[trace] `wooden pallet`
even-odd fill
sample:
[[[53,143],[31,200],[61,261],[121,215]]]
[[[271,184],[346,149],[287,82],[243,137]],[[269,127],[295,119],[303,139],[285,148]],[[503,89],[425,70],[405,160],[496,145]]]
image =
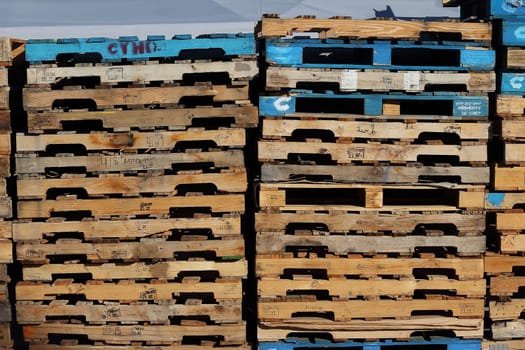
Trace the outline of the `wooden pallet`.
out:
[[[372,258],[364,258],[358,255],[351,255],[347,258],[337,257],[315,258],[296,258],[289,254],[257,255],[255,266],[257,277],[271,277],[280,276],[291,271],[301,275],[311,275],[320,271],[329,277],[333,277],[349,275],[366,276],[382,275],[387,276],[412,276],[424,270],[430,275],[443,274],[443,272],[449,272],[459,280],[483,278],[483,259],[479,258],[384,258],[380,257]]]
[[[505,271],[505,275],[499,276],[494,276],[490,277],[490,296],[506,297],[510,297],[516,294],[520,294],[520,289],[525,286],[525,277],[521,276],[509,276]]]
[[[0,110],[9,110],[10,108],[9,95],[10,97],[10,88],[8,87],[0,87]]]
[[[198,235],[203,232],[209,233],[213,237],[241,235],[241,222],[239,214],[227,215],[213,217],[206,215],[195,215],[195,217],[181,218],[152,218],[140,219],[118,218],[114,220],[96,220],[66,221],[60,218],[55,218],[42,222],[33,222],[20,220],[13,223],[12,230],[12,237],[15,242],[34,241],[45,241],[67,237],[71,237],[71,233],[77,233],[76,237],[88,241],[113,240],[134,240],[152,237],[164,237],[179,233],[186,235]]]
[[[77,239],[58,239],[54,244],[38,243],[16,243],[16,257],[18,261],[26,264],[45,263],[68,256],[82,257],[91,262],[102,262],[112,260],[137,261],[147,259],[185,260],[189,257],[204,257],[208,260],[234,260],[245,256],[244,239],[238,234],[236,237],[224,237],[220,240],[207,240],[197,237],[193,240],[169,241],[161,238],[143,239],[139,242],[84,243]],[[9,242],[9,252],[10,254],[12,249],[10,240]]]
[[[11,66],[13,63],[13,61],[21,61],[25,52],[25,40],[16,39],[14,38],[0,37],[0,66]]]
[[[512,275],[515,273],[519,274],[519,269],[525,265],[525,257],[521,256],[511,256],[507,255],[487,254],[485,258],[485,272],[489,275],[493,276],[504,275]]]
[[[496,87],[495,72],[485,72],[445,73],[416,71],[408,72],[375,72],[346,69],[277,67],[271,66],[266,69],[266,88],[272,90],[296,88],[302,84],[307,84],[329,83],[338,84],[338,90],[346,92],[364,90],[376,91],[380,92],[389,91],[423,92],[442,86],[461,86],[463,91],[474,92],[494,92]]]
[[[356,184],[314,183],[282,183],[272,184],[262,183],[259,187],[259,206],[263,211],[272,210],[359,210],[359,208],[394,210],[416,210],[418,206],[422,211],[441,210],[446,210],[446,206],[460,208],[482,209],[484,205],[485,190],[483,186],[459,186],[447,189],[425,186],[385,186]]]
[[[514,340],[500,341],[496,341],[485,339],[484,339],[482,343],[482,350],[521,350],[525,349],[525,340]]]
[[[52,145],[82,145],[87,151],[118,150],[123,151],[130,150],[128,151],[143,149],[172,150],[179,142],[194,141],[213,141],[217,146],[228,147],[243,147],[245,144],[245,130],[238,128],[234,129],[206,130],[198,128],[185,131],[168,131],[142,132],[138,131],[119,133],[110,133],[104,132],[84,134],[76,133],[65,133],[34,135],[16,134],[17,152],[21,153],[26,152],[45,152],[48,147]]]
[[[5,67],[1,67],[0,65],[0,87],[7,87],[9,86],[8,77],[8,71]]]
[[[504,210],[513,209],[515,205],[525,204],[525,193],[517,192],[492,192],[486,194],[485,205],[485,209],[492,210]]]
[[[253,348],[250,345],[245,343],[232,345],[224,345],[218,346],[206,344],[204,345],[183,345],[178,343],[170,345],[158,345],[154,347],[147,345],[105,345],[101,344],[95,345],[91,345],[79,344],[78,340],[71,339],[69,340],[64,340],[59,344],[38,344],[40,343],[29,344],[29,349],[32,350],[154,350],[213,350],[217,349],[224,350],[249,350]]]
[[[5,282],[10,282],[10,277],[7,272],[7,268],[8,264],[0,264],[0,281]]]
[[[9,110],[0,110],[0,130],[11,130],[11,123],[10,125],[11,117],[11,111]]]
[[[333,235],[329,236],[264,234],[258,234],[256,249],[259,254],[284,253],[294,251],[319,251],[332,253],[336,255],[344,255],[352,253],[358,253],[373,254],[377,253],[392,254],[398,254],[404,256],[410,256],[422,249],[428,250],[433,248],[436,252],[443,251],[451,252],[461,256],[479,256],[485,252],[486,242],[485,236],[468,236],[464,237],[452,236],[407,236],[403,237],[389,236],[346,236]]]
[[[0,264],[8,264],[13,263],[13,243],[11,240],[7,239],[0,239]]]
[[[417,162],[422,156],[435,157],[437,163],[444,163],[437,159],[441,156],[453,157],[461,163],[471,163],[484,164],[487,160],[487,144],[460,145],[407,144],[343,143],[315,142],[313,139],[309,142],[263,141],[258,141],[258,158],[260,162],[279,161],[286,161],[291,155],[320,155],[329,156],[332,161],[341,164],[348,164],[358,162],[366,162],[370,163],[387,162],[393,164],[404,164],[408,162]]]
[[[525,230],[525,213],[520,210],[510,210],[506,212],[500,212],[496,213],[496,227],[497,231],[505,235],[514,235],[518,234],[523,230]]]
[[[13,321],[12,320],[12,314],[11,307],[9,303],[10,302],[4,302],[0,303],[0,323],[9,322]]]
[[[69,305],[67,300],[55,300],[46,305],[40,302],[16,302],[17,322],[21,324],[43,324],[50,320],[58,318],[63,319],[72,319],[82,316],[87,324],[104,324],[113,323],[130,324],[138,322],[147,322],[151,324],[169,324],[171,317],[193,317],[200,316],[207,319],[214,324],[237,323],[242,323],[241,303],[229,303],[225,305],[217,304],[176,304],[172,302],[157,304],[137,303],[127,304],[111,303],[95,304],[91,302],[79,302]]]
[[[11,323],[0,323],[0,349],[3,350],[9,350],[13,349],[13,342],[11,336]]]
[[[98,122],[106,130],[128,130],[132,128],[146,129],[151,128],[185,129],[196,123],[203,125],[216,121],[234,128],[256,127],[258,123],[258,111],[255,106],[248,104],[242,105],[225,105],[218,107],[205,107],[161,109],[139,109],[127,110],[77,111],[64,112],[60,111],[32,112],[27,112],[28,132],[35,133],[50,130],[61,130],[65,127],[81,127],[83,122]]]
[[[508,47],[500,49],[504,52],[504,57],[503,61],[507,69],[521,69],[525,68],[525,64],[523,63],[525,59],[525,52],[522,48],[516,47]]]
[[[43,177],[18,177],[17,182],[18,199],[43,199],[47,198],[50,190],[69,189],[83,189],[88,197],[120,194],[128,196],[136,196],[140,194],[153,193],[157,195],[176,195],[184,185],[213,185],[214,192],[241,193],[247,190],[247,177],[245,168],[233,169],[222,171],[218,173],[202,173],[202,171],[184,172],[174,175],[159,174],[151,176],[125,176],[121,174],[104,174],[97,177],[87,177],[83,174],[78,177],[73,177],[50,179]]]
[[[157,344],[163,344],[177,342],[182,342],[186,337],[205,338],[212,337],[229,342],[246,342],[246,326],[243,322],[239,324],[209,325],[196,324],[190,325],[89,325],[58,323],[48,323],[48,324],[25,326],[23,328],[23,334],[26,341],[40,342],[43,338],[47,340],[50,334],[62,335],[66,338],[76,335],[84,335],[90,340],[96,342],[102,342],[105,344],[132,344],[132,342],[151,342],[152,345]]]
[[[58,107],[63,105],[60,101],[66,102],[70,100],[87,100],[95,103],[97,109],[113,108],[117,106],[139,106],[141,107],[155,105],[166,106],[176,106],[180,104],[182,98],[186,96],[201,97],[208,97],[214,103],[227,102],[232,103],[249,103],[248,86],[238,87],[239,86],[231,87],[221,85],[202,84],[193,86],[157,87],[140,87],[92,89],[86,89],[78,88],[76,89],[52,90],[37,88],[25,88],[23,92],[23,103],[25,111],[50,111]],[[75,105],[65,104],[64,111],[69,109]]]
[[[523,338],[523,333],[525,330],[525,320],[517,320],[515,321],[507,321],[497,322],[493,323],[491,328],[492,332],[492,338],[495,340],[507,340],[516,338],[519,339]]]
[[[182,81],[188,76],[196,74],[214,74],[225,73],[225,78],[233,84],[237,83],[246,84],[249,80],[253,79],[258,72],[256,57],[243,59],[235,59],[231,61],[204,61],[188,62],[183,61],[160,65],[158,61],[149,61],[145,64],[120,65],[102,64],[88,65],[78,64],[73,67],[59,67],[55,64],[49,65],[31,65],[27,70],[27,84],[33,85],[50,84],[59,84],[72,78],[97,77],[100,84],[115,84],[124,82],[135,83],[166,82]]]
[[[245,260],[237,260],[229,262],[199,261],[171,261],[151,263],[146,263],[142,262],[122,264],[109,263],[101,264],[50,264],[34,267],[23,267],[23,281],[52,281],[65,275],[69,276],[74,275],[91,275],[90,279],[108,280],[119,279],[171,279],[175,278],[182,272],[186,272],[190,271],[195,272],[218,272],[220,277],[226,277],[245,278],[247,274],[247,265]]]
[[[451,233],[458,232],[458,236],[467,235],[478,235],[485,230],[485,214],[481,212],[441,212],[411,213],[406,211],[386,213],[373,212],[353,213],[332,211],[327,213],[303,212],[270,213],[262,212],[255,213],[255,228],[256,232],[280,233],[293,232],[295,226],[305,234],[309,228],[312,235],[343,234],[353,234],[381,232],[385,234],[408,234],[418,232],[419,230],[431,232],[439,229],[443,232]],[[17,230],[17,223],[13,229],[15,242],[21,230]]]
[[[421,21],[396,21],[374,20],[354,20],[346,18],[320,19],[310,16],[291,19],[284,19],[274,16],[265,16],[257,24],[255,30],[257,38],[280,37],[292,35],[296,33],[316,33],[322,38],[357,38],[364,39],[368,38],[389,39],[421,39],[427,32],[438,37],[442,33],[459,35],[463,41],[475,41],[490,42],[492,38],[492,29],[490,24],[484,23],[462,23],[446,21],[425,22]]]
[[[326,318],[342,324],[347,321],[362,319],[400,319],[407,320],[420,318],[410,316],[414,313],[423,312],[427,315],[439,314],[444,311],[448,312],[448,317],[482,319],[484,312],[484,299],[438,300],[378,300],[316,301],[308,300],[307,302],[299,300],[295,301],[279,301],[258,299],[258,322],[281,321],[306,318],[314,316]],[[308,318],[304,322],[308,322]]]
[[[525,165],[525,160],[523,155],[525,151],[525,143],[511,143],[507,142],[503,145],[504,149],[503,162],[507,165],[518,165],[522,166]]]
[[[525,100],[522,96],[518,95],[498,95],[496,99],[496,114],[501,117],[519,117],[523,116],[524,112],[525,104]]]
[[[19,219],[24,219],[47,218],[54,216],[66,215],[69,213],[82,212],[84,217],[98,217],[149,215],[169,215],[172,210],[180,208],[193,208],[194,212],[198,212],[198,208],[203,208],[209,210],[213,213],[225,213],[234,212],[241,213],[245,211],[244,194],[226,194],[224,195],[208,195],[160,197],[118,198],[88,199],[78,200],[75,195],[53,200],[27,201],[18,201],[17,206]],[[5,209],[5,215],[12,214]]]
[[[501,119],[497,121],[499,125],[501,134],[501,138],[505,141],[516,142],[523,142],[525,139],[524,132],[525,134],[525,120],[522,120],[522,118],[516,118],[514,119]]]
[[[334,182],[352,182],[382,184],[424,184],[445,182],[463,184],[490,184],[490,168],[481,166],[426,166],[421,164],[391,165],[320,165],[296,164],[276,164],[266,163],[261,165],[261,182],[280,182],[297,181],[315,178],[327,179]]]
[[[17,175],[28,174],[43,174],[56,172],[69,173],[68,169],[81,169],[87,173],[128,172],[141,172],[165,170],[169,170],[178,165],[193,165],[196,169],[244,167],[244,154],[242,150],[224,150],[210,149],[208,150],[186,150],[186,152],[170,153],[159,152],[138,154],[128,153],[92,154],[84,156],[68,154],[45,156],[38,156],[34,153],[16,155],[16,171]],[[2,157],[0,157],[0,175],[3,168]]]
[[[430,279],[407,279],[397,280],[376,278],[368,279],[315,279],[309,276],[294,276],[294,280],[264,277],[257,280],[257,290],[258,296],[263,298],[282,297],[293,294],[298,295],[311,295],[312,291],[327,292],[329,296],[340,300],[365,298],[373,300],[379,297],[401,298],[412,297],[418,292],[427,290],[429,295],[437,296],[441,295],[464,296],[472,298],[484,298],[486,293],[485,287],[486,283],[484,279],[463,281],[440,278],[436,276]]]
[[[339,139],[367,139],[415,141],[423,135],[449,136],[454,135],[458,140],[487,141],[489,137],[490,122],[478,122],[474,123],[450,121],[432,122],[408,120],[402,121],[388,121],[384,120],[374,121],[363,121],[351,120],[354,118],[337,119],[319,118],[315,120],[290,118],[264,118],[262,122],[262,137],[268,139],[296,138],[295,133],[299,130],[307,135],[307,131],[314,132],[321,130],[330,132],[330,136]],[[314,134],[304,136],[315,138]]]
[[[499,191],[525,191],[525,167],[505,167],[495,166],[493,169],[494,178],[493,182],[494,186],[494,190]]]
[[[514,299],[506,301],[489,301],[489,316],[492,321],[511,321],[520,319],[520,315],[525,309],[525,303],[524,299]]]
[[[69,279],[58,279],[52,283],[32,282],[21,281],[16,284],[16,297],[17,301],[57,300],[63,298],[78,296],[90,301],[119,301],[123,303],[138,301],[153,301],[159,303],[163,301],[184,301],[188,299],[201,299],[203,295],[208,295],[218,303],[238,302],[242,300],[243,294],[242,281],[237,279],[218,278],[211,282],[201,282],[198,277],[185,277],[179,282],[175,282],[163,280],[152,280],[148,282],[137,282],[133,280],[123,280],[116,282],[108,282],[92,280],[84,283],[76,283]]]
[[[435,316],[417,318],[410,320],[363,320],[347,321],[342,324],[314,317],[310,320],[289,320],[270,322],[260,322],[257,329],[258,341],[274,341],[278,339],[285,339],[291,335],[296,337],[301,335],[306,336],[313,334],[325,334],[335,341],[345,341],[351,339],[390,339],[409,340],[414,333],[429,333],[443,331],[454,333],[455,337],[481,339],[483,335],[483,319],[461,319]]]

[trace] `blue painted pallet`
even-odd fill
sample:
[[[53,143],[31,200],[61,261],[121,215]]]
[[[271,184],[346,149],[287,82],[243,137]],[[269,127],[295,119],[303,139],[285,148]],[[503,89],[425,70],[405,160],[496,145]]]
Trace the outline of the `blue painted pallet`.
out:
[[[317,39],[266,40],[266,61],[271,64],[298,67],[323,68],[357,68],[361,69],[374,68],[412,70],[457,70],[461,71],[474,70],[493,70],[495,66],[495,51],[478,47],[468,47],[464,43],[460,44],[440,45],[433,43],[424,44],[411,41],[393,43],[389,41],[376,41],[372,44],[365,41],[347,41],[335,39],[329,39],[323,40]]]
[[[506,94],[521,95],[525,95],[525,73],[515,73],[505,72],[501,74],[500,92]]]
[[[525,17],[521,17],[511,20],[505,20],[501,22],[501,29],[502,33],[501,44],[507,46],[525,46]]]
[[[458,2],[461,6],[461,17],[466,18],[472,16],[476,16],[480,18],[496,18],[500,19],[518,16],[525,16],[525,1],[521,0],[464,0]]]
[[[289,94],[278,96],[260,96],[259,101],[260,116],[282,116],[299,113],[336,113],[340,114],[383,115],[383,108],[385,103],[405,103],[410,111],[406,112],[401,106],[401,114],[414,115],[445,115],[457,117],[489,117],[489,102],[487,96],[462,96],[450,93],[436,94],[426,93],[414,95],[402,94],[336,94],[332,92],[320,93],[315,93],[309,90],[292,90]],[[425,104],[422,111],[411,109],[409,105],[420,105]]]
[[[221,49],[226,56],[255,55],[255,42],[253,34],[247,33],[238,34],[225,34],[203,35],[193,38],[189,35],[177,35],[168,40],[163,36],[148,36],[146,40],[139,40],[137,36],[121,37],[117,39],[105,38],[76,38],[52,40],[28,40],[25,47],[26,60],[31,63],[55,61],[59,55],[94,53],[100,56],[102,61],[119,61],[123,59],[132,60],[145,60],[159,58],[171,58],[180,56],[182,51],[187,50]]]
[[[315,342],[311,342],[299,339],[292,338],[285,341],[273,342],[261,342],[258,346],[260,350],[289,350],[310,348],[315,349],[334,349],[341,348],[351,350],[383,350],[397,348],[400,350],[408,350],[412,349],[417,350],[423,349],[426,347],[433,348],[438,347],[444,350],[481,350],[481,340],[467,340],[451,338],[439,338],[429,341],[424,340],[398,341],[368,342],[347,341],[334,343],[326,340],[318,340]]]

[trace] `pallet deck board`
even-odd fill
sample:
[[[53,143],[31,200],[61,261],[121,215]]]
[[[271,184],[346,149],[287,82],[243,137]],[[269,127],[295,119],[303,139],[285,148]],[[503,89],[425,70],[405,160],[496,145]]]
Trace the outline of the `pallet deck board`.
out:
[[[75,283],[71,280],[57,280],[53,283],[18,282],[15,288],[18,301],[56,300],[60,297],[71,295],[83,296],[85,300],[96,301],[120,301],[124,302],[143,301],[156,301],[177,300],[184,295],[199,294],[210,294],[218,302],[238,301],[242,299],[242,280],[216,278],[213,282],[202,282],[198,280],[184,280],[180,282],[170,282],[159,280],[141,283],[131,280],[124,280],[117,282],[88,281],[84,283]]]
[[[499,255],[493,254],[495,255],[487,255],[485,258],[485,273],[496,276],[504,274],[513,274],[516,268],[520,267],[525,266],[525,257],[521,256]]]
[[[242,150],[209,150],[205,151],[193,152],[128,154],[124,153],[114,154],[92,154],[85,156],[38,156],[34,153],[25,155],[17,154],[15,161],[16,172],[18,175],[25,174],[44,174],[51,169],[64,168],[67,173],[67,168],[81,168],[90,173],[95,173],[139,171],[171,170],[174,165],[181,164],[199,163],[210,164],[212,167],[223,168],[244,166],[244,155]],[[0,165],[0,171],[4,168]],[[0,163],[2,159],[0,156]]]
[[[212,212],[216,213],[235,212],[245,212],[245,203],[243,194],[232,194],[230,195],[212,195],[190,196],[157,197],[125,198],[87,199],[80,200],[74,199],[30,201],[20,201],[17,203],[19,219],[39,218],[48,218],[60,212],[68,212],[85,211],[90,213],[93,217],[124,215],[137,215],[168,214],[172,208],[210,208]]]
[[[114,260],[136,261],[144,259],[158,259],[177,260],[177,253],[189,254],[203,252],[213,253],[217,260],[228,258],[243,256],[245,255],[244,241],[241,236],[235,239],[188,241],[168,241],[161,239],[140,240],[140,242],[96,243],[76,243],[67,241],[63,242],[58,241],[56,244],[34,243],[17,243],[16,248],[16,256],[17,260],[25,263],[48,261],[53,257],[57,257],[66,255],[85,256],[87,260],[92,262]]]
[[[430,237],[422,236],[411,236],[401,237],[383,236],[379,237],[367,236],[299,236],[275,234],[257,234],[256,251],[260,254],[282,253],[298,247],[309,248],[319,247],[325,248],[330,252],[338,255],[354,253],[397,253],[403,255],[411,255],[419,249],[424,248],[452,248],[459,255],[463,256],[474,255],[482,255],[485,251],[486,241],[484,236],[469,236],[465,237],[449,236]]]
[[[486,283],[484,279],[463,281],[442,279],[404,279],[400,280],[384,279],[372,279],[368,280],[352,279],[323,279],[305,278],[293,280],[263,277],[258,279],[257,283],[258,295],[263,298],[268,297],[285,297],[290,291],[298,293],[302,291],[327,291],[329,295],[341,298],[374,297],[383,297],[412,296],[419,290],[425,290],[442,291],[443,293],[454,292],[456,296],[465,296],[475,298],[485,297],[485,287]]]
[[[369,259],[361,258],[357,259],[345,258],[300,258],[276,257],[265,255],[258,255],[256,258],[256,273],[258,277],[273,276],[278,276],[283,274],[287,270],[301,269],[304,270],[314,270],[319,269],[327,271],[327,275],[412,275],[414,271],[418,269],[439,270],[443,269],[452,271],[460,279],[478,279],[483,277],[483,258],[437,258],[427,259],[421,258],[417,259],[411,258],[379,258]]]
[[[347,37],[351,38],[406,39],[419,39],[422,33],[454,33],[461,35],[461,39],[467,41],[490,41],[492,37],[492,26],[487,23],[462,23],[442,21],[431,22],[417,21],[360,20],[346,19],[328,19],[306,18],[285,19],[264,17],[258,23],[255,30],[257,38],[282,37],[304,32],[319,33],[320,37],[331,38]]]
[[[416,231],[419,226],[429,226],[439,223],[451,226],[460,233],[474,232],[479,233],[485,231],[485,214],[481,212],[471,213],[445,212],[439,212],[436,218],[436,213],[415,213],[403,212],[381,213],[376,212],[358,213],[333,212],[329,213],[277,213],[255,212],[255,231],[260,232],[273,232],[283,234],[295,224],[323,225],[319,230],[326,230],[331,233],[342,234],[353,231],[362,232],[391,232],[410,233]],[[15,224],[13,229],[15,242],[18,235],[17,225]]]
[[[138,131],[119,133],[104,132],[87,134],[73,133],[57,134],[25,135],[20,133],[16,135],[17,152],[45,152],[50,145],[82,145],[88,150],[98,151],[105,150],[119,150],[123,151],[127,150],[150,149],[165,149],[170,150],[176,146],[178,142],[189,141],[201,141],[210,140],[214,142],[219,146],[242,147],[245,145],[245,130],[239,128],[231,129],[211,130],[164,131],[148,132],[138,132]]]
[[[332,161],[336,161],[339,164],[347,164],[364,161],[375,162],[387,162],[396,164],[410,162],[418,162],[418,156],[433,156],[435,157],[444,155],[458,157],[460,162],[474,162],[483,163],[487,162],[487,145],[482,144],[468,145],[447,145],[415,144],[404,145],[396,144],[350,143],[310,142],[282,141],[273,141],[263,140],[258,142],[258,157],[260,162],[267,162],[267,160],[288,160],[289,154],[307,154],[330,155]]]
[[[63,67],[44,65],[41,66],[33,65],[27,68],[27,78],[26,83],[30,85],[39,84],[59,84],[63,81],[71,78],[94,77],[98,77],[101,84],[125,82],[130,82],[135,83],[139,82],[170,81],[182,81],[185,75],[204,73],[228,73],[228,78],[232,81],[243,80],[245,81],[253,79],[258,72],[257,63],[255,57],[249,60],[226,61],[181,63],[126,65],[95,65],[91,66],[79,65],[72,67]]]
[[[508,209],[513,209],[514,206],[525,203],[525,193],[517,192],[490,192],[485,195],[485,209],[490,210],[499,209],[497,210]]]
[[[69,112],[52,111],[35,113],[36,112],[28,112],[28,132],[36,132],[50,130],[63,130],[66,123],[81,123],[84,121],[100,121],[104,129],[147,128],[156,128],[163,127],[184,129],[191,126],[194,122],[201,121],[206,121],[207,119],[220,118],[227,120],[232,119],[231,127],[255,127],[258,123],[258,111],[256,107],[251,105],[241,105],[237,106],[203,107],[190,108],[156,109],[116,110]]]
[[[242,322],[240,302],[236,304],[223,305],[215,304],[188,305],[171,303],[157,304],[132,304],[124,305],[116,303],[100,304],[94,304],[91,302],[78,302],[73,305],[67,305],[56,301],[46,305],[34,302],[16,302],[17,322],[20,324],[44,324],[49,318],[58,317],[71,317],[72,315],[85,317],[85,322],[89,324],[106,324],[114,322],[118,323],[147,322],[154,324],[165,324],[174,316],[196,316],[207,315],[215,324],[238,323]]]
[[[56,344],[47,344],[35,343],[29,345],[29,349],[34,350],[151,350],[153,346],[149,345],[96,345],[76,344],[72,345]],[[179,343],[175,343],[170,345],[158,345],[153,348],[156,350],[213,350],[217,348],[213,345],[183,345]],[[243,343],[242,344],[228,345],[221,345],[220,350],[250,350],[251,348],[249,344]]]
[[[246,169],[234,169],[230,172],[210,173],[180,175],[136,176],[110,176],[67,178],[50,179],[41,177],[37,178],[29,177],[23,178],[19,177],[17,181],[18,199],[35,198],[45,199],[50,189],[56,189],[81,188],[85,190],[88,196],[93,196],[113,194],[128,194],[153,193],[176,194],[178,186],[189,184],[213,184],[218,192],[241,193],[246,191],[247,187]]]
[[[413,312],[422,311],[441,311],[446,310],[452,313],[449,317],[472,318],[482,319],[484,312],[484,299],[464,299],[462,300],[373,300],[369,301],[363,300],[333,301],[310,301],[306,303],[303,301],[282,301],[284,302],[259,300],[258,303],[258,314],[259,322],[283,320],[301,319],[302,317],[293,315],[304,312],[319,314],[331,313],[333,322],[341,322],[359,319],[374,318],[379,318],[410,319]]]
[[[501,212],[503,213],[498,212],[496,215],[496,228],[500,233],[507,234],[515,234],[520,232],[525,229],[525,213],[521,212]]]
[[[230,277],[245,278],[247,274],[247,265],[245,260],[238,260],[231,262],[197,261],[169,261],[153,263],[148,263],[140,262],[136,263],[120,264],[109,263],[101,264],[49,264],[36,267],[24,267],[22,272],[24,281],[51,281],[60,275],[81,274],[90,274],[93,279],[103,280],[124,279],[148,279],[152,278],[161,279],[169,279],[177,277],[178,274],[185,271],[218,271],[221,277]]]
[[[494,174],[494,189],[497,191],[525,191],[525,167],[495,167],[493,172]]]
[[[31,63],[46,61],[56,61],[59,55],[71,55],[83,53],[97,53],[102,61],[139,60],[145,60],[157,58],[176,58],[188,50],[210,50],[216,48],[222,49],[223,54],[227,56],[250,55],[255,55],[255,44],[253,35],[249,33],[238,33],[240,34],[214,35],[201,35],[193,38],[188,36],[175,36],[169,40],[162,36],[149,36],[144,40],[139,40],[137,36],[125,37],[120,37],[116,39],[108,38],[80,38],[49,40],[29,40],[26,45],[26,60]]]
[[[130,219],[108,220],[95,220],[73,221],[58,220],[45,222],[25,222],[19,221],[12,224],[12,237],[15,242],[34,241],[41,241],[51,237],[60,237],[72,232],[78,232],[84,240],[88,241],[110,239],[139,239],[161,234],[172,231],[184,231],[189,232],[203,230],[210,231],[211,235],[219,237],[224,236],[241,235],[241,222],[240,215],[229,215],[220,217],[169,218]]]
[[[181,100],[184,96],[211,97],[214,102],[239,102],[248,100],[248,86],[239,87],[237,86],[232,87],[221,85],[202,84],[195,86],[157,87],[136,87],[101,89],[50,90],[35,88],[24,88],[23,95],[23,103],[25,111],[52,111],[55,101],[80,100],[87,100],[94,101],[98,109],[113,108],[116,106],[137,106],[179,104]]]
[[[376,121],[333,120],[319,119],[315,120],[293,119],[289,118],[277,119],[265,118],[262,122],[262,138],[292,137],[297,130],[325,130],[330,131],[334,138],[358,138],[375,139],[414,140],[419,138],[423,134],[448,134],[455,135],[461,140],[488,140],[490,123],[478,122],[479,123],[457,122],[442,122],[436,123],[421,121],[412,122]]]
[[[419,165],[415,166],[391,165],[361,165],[357,166],[349,165],[313,165],[291,164],[276,164],[264,163],[261,167],[261,180],[264,182],[284,182],[305,179],[314,176],[322,176],[334,182],[354,182],[384,184],[427,184],[430,182],[438,183],[442,181],[447,182],[456,182],[460,184],[490,184],[490,167],[452,166],[429,166]]]
[[[242,323],[238,324],[211,325],[199,326],[165,325],[94,325],[90,326],[78,324],[69,324],[49,323],[51,324],[34,325],[28,325],[23,327],[23,333],[26,341],[42,339],[47,339],[50,334],[81,335],[86,335],[89,340],[94,341],[99,341],[109,344],[120,344],[124,341],[128,342],[137,341],[166,342],[182,342],[184,337],[193,336],[197,337],[216,336],[224,337],[224,341],[241,342],[245,342],[246,325]]]
[[[525,309],[525,301],[522,299],[514,299],[512,300],[503,302],[491,301],[489,303],[489,318],[493,321],[511,320],[509,321],[520,319],[520,315]]]
[[[525,320],[516,320],[514,321],[507,321],[497,322],[493,323],[491,327],[493,339],[498,340],[507,340],[516,338],[518,339],[523,338],[522,333],[523,335],[525,324]]]

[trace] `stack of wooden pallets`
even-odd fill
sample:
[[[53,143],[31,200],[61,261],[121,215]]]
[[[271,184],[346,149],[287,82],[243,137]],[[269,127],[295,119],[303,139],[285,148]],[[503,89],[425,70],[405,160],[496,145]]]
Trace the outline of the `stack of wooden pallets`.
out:
[[[486,208],[490,211],[489,222],[491,229],[489,233],[489,247],[491,251],[486,258],[486,271],[490,287],[488,296],[489,310],[487,326],[491,331],[488,338],[493,341],[487,343],[487,348],[523,349],[525,345],[525,321],[522,312],[525,307],[525,295],[522,290],[525,286],[525,276],[521,268],[525,265],[525,242],[523,233],[525,229],[523,208],[525,204],[525,120],[524,114],[525,100],[525,49],[525,3],[517,0],[455,1],[448,0],[443,3],[449,6],[461,6],[461,17],[466,18],[475,18],[492,22],[494,29],[494,45],[501,59],[498,63],[498,88],[494,103],[495,116],[493,120],[494,136],[494,144],[491,151],[494,161],[491,189],[486,198]]]
[[[141,40],[135,37],[27,41],[27,85],[23,94],[28,130],[16,135],[17,219],[13,226],[13,237],[16,243],[16,259],[22,263],[22,281],[16,285],[16,315],[31,349],[172,349],[187,345],[189,349],[204,349],[217,346],[246,348],[246,328],[242,311],[243,281],[247,273],[241,218],[244,212],[247,181],[244,153],[246,128],[257,127],[257,109],[249,101],[248,86],[257,71],[253,34],[217,35],[196,37],[176,36],[170,39],[157,36]]]
[[[267,16],[255,28],[265,62],[266,93],[260,97],[262,137],[258,144],[258,156],[262,166],[255,225],[257,236],[256,274],[258,279],[258,339],[267,349],[283,346],[293,337],[322,338],[334,341],[366,340],[370,339],[412,341],[420,335],[451,334],[460,349],[460,338],[477,338],[473,347],[479,349],[483,331],[485,283],[483,276],[483,254],[485,250],[485,225],[484,198],[489,179],[487,144],[489,138],[488,93],[495,91],[495,53],[490,48],[491,26],[481,23],[433,22],[301,18],[289,19]],[[372,349],[380,345],[362,343]]]

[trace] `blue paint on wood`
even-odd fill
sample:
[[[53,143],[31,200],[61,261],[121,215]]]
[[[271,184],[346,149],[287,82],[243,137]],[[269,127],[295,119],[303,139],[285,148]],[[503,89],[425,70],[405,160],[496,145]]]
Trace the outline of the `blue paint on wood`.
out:
[[[502,21],[502,33],[501,44],[508,46],[525,46],[525,17],[516,18],[511,21],[506,20]]]
[[[95,53],[101,56],[102,61],[139,60],[170,58],[178,57],[183,50],[221,49],[226,56],[255,55],[255,41],[252,33],[241,33],[239,34],[222,34],[204,35],[193,38],[187,35],[178,35],[167,41],[164,36],[148,36],[146,40],[139,40],[136,36],[122,37],[117,39],[103,38],[67,38],[55,40],[28,40],[25,49],[26,60],[31,63],[55,61],[59,54],[72,54]]]
[[[501,73],[501,82],[500,91],[506,94],[525,95],[525,73]]]
[[[316,106],[317,110],[312,112],[325,113],[318,109],[322,106],[326,106],[326,113],[333,113],[331,111],[331,101],[336,102],[345,102],[340,99],[347,99],[349,106],[352,104],[352,108],[359,108],[363,110],[358,113],[354,112],[350,108],[347,114],[382,115],[384,101],[401,101],[428,102],[431,107],[431,102],[438,102],[445,101],[451,104],[451,109],[449,115],[457,117],[488,117],[488,97],[484,96],[463,96],[451,93],[434,94],[428,93],[424,93],[415,95],[401,94],[363,94],[359,93],[345,94],[335,94],[330,91],[323,93],[317,93],[307,90],[291,90],[289,94],[280,96],[261,96],[259,99],[259,108],[261,116],[283,116],[302,112],[307,113],[310,111],[304,110],[297,111],[297,106],[298,100],[309,99],[313,99],[322,100]]]
[[[481,350],[482,341],[478,339],[437,338],[429,341],[420,339],[407,341],[394,341],[388,340],[380,342],[366,342],[348,341],[335,343],[325,340],[317,340],[313,342],[295,338],[291,338],[284,341],[272,342],[262,342],[257,346],[261,350],[289,350],[309,348],[337,349],[342,348],[350,350],[380,350],[387,348],[398,347],[400,350],[421,349],[427,346],[443,346],[447,350]]]
[[[337,42],[317,39],[276,39],[266,41],[266,61],[270,64],[297,67],[324,68],[347,68],[370,69],[375,68],[411,70],[456,70],[460,71],[477,70],[493,70],[495,66],[495,50],[466,47],[466,43],[456,43],[452,45],[423,44],[410,41],[403,41],[393,44],[389,41],[375,41],[373,44],[353,41],[345,42],[341,41]],[[419,54],[424,55],[426,60],[435,61],[431,63],[419,61],[421,65],[417,64],[418,58],[414,59]],[[445,61],[445,57],[452,57],[457,55],[457,60]],[[338,60],[330,61],[337,56]]]
[[[493,192],[491,193],[487,193],[485,199],[487,204],[492,208],[499,208],[503,202],[505,198],[505,193],[497,193]]]

